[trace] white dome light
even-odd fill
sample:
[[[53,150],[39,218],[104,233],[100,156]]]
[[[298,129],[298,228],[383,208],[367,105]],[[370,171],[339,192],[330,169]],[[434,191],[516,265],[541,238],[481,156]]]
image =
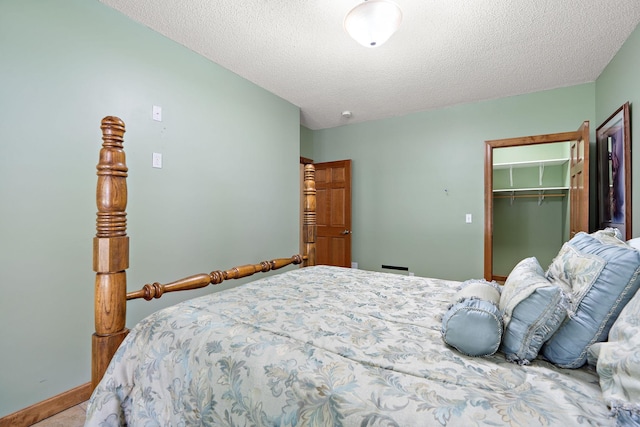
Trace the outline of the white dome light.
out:
[[[380,46],[388,40],[397,30],[402,20],[402,13],[397,4],[387,0],[368,0],[354,7],[346,16],[344,22],[345,29],[352,38],[365,47],[376,47]]]

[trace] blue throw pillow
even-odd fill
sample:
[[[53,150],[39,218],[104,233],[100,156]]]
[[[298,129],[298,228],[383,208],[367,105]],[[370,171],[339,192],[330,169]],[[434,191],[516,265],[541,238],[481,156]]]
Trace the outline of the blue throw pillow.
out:
[[[536,358],[543,344],[553,335],[567,315],[567,300],[565,292],[559,287],[554,285],[545,277],[544,272],[538,261],[534,256],[520,261],[508,276],[503,289],[499,306],[503,313],[504,328],[505,328],[501,349],[507,360],[521,364],[527,364],[532,360]]]
[[[469,356],[484,356],[494,354],[498,349],[501,342],[503,330],[502,315],[498,307],[500,296],[500,288],[496,282],[488,282],[484,280],[470,280],[463,283],[461,290],[455,296],[455,303],[447,310],[442,320],[442,336],[445,343],[455,348],[462,353]]]
[[[556,332],[543,346],[541,353],[548,360],[561,367],[570,368],[578,368],[586,362],[588,349],[592,344],[606,340],[611,327],[622,310],[640,287],[640,252],[617,238],[615,230],[609,229],[589,234],[580,232],[564,245],[548,269],[546,275],[551,282],[568,289],[570,299],[568,316]]]

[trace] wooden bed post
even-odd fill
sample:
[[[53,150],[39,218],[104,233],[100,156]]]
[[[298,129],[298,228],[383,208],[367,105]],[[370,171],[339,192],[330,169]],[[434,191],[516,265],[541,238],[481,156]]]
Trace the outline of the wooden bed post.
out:
[[[316,206],[315,167],[311,164],[306,164],[304,170],[304,204],[303,227],[304,256],[306,257],[302,266],[312,266],[316,264],[316,241],[317,231]]]
[[[92,337],[92,391],[98,385],[113,355],[129,331],[125,328],[126,312],[126,270],[129,265],[129,239],[126,234],[127,176],[127,167],[123,148],[124,122],[118,118],[109,116],[102,119],[101,126],[103,143],[97,167],[98,180],[96,193],[97,217],[97,233],[93,241],[93,269],[96,273],[94,309],[95,315],[95,332]]]

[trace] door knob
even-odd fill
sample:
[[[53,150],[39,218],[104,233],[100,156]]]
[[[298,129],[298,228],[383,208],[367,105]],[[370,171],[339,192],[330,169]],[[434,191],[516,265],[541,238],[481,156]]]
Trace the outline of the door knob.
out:
[[[351,233],[351,231],[347,229],[346,229],[340,234],[345,235],[347,235]]]

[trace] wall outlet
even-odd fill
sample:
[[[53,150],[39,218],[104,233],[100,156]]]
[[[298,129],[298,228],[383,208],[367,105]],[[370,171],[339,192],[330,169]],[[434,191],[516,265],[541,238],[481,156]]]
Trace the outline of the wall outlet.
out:
[[[472,223],[472,214],[466,214],[465,220],[467,224]]]
[[[412,272],[409,272],[409,276],[414,276],[416,275]]]
[[[358,263],[356,262],[352,262],[351,264],[351,268],[354,269],[358,269]]]

